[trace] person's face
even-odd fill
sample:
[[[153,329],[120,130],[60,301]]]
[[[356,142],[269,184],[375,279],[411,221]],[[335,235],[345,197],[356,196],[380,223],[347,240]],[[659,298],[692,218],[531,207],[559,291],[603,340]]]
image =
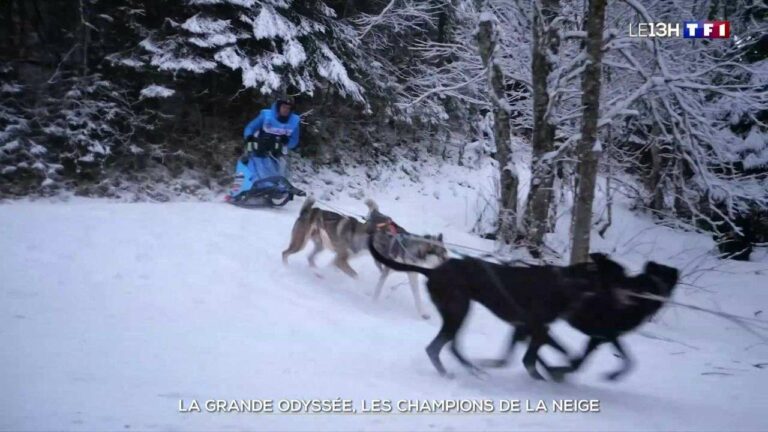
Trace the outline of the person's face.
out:
[[[289,115],[291,113],[291,109],[290,105],[284,104],[282,105],[281,105],[279,110],[279,114],[281,117],[285,117]]]

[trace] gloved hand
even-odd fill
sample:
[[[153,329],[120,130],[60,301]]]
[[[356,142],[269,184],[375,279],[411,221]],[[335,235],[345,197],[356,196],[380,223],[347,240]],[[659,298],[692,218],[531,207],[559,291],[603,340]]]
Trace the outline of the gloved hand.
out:
[[[283,145],[285,145],[287,144],[289,140],[289,136],[287,135],[281,135],[277,137],[277,142]]]
[[[255,147],[257,143],[256,138],[256,137],[252,135],[253,136],[247,137],[244,140],[245,151],[247,152],[251,152],[255,150],[254,146]]]
[[[239,159],[243,164],[247,164],[249,160],[250,152],[246,150],[246,151],[243,152]]]

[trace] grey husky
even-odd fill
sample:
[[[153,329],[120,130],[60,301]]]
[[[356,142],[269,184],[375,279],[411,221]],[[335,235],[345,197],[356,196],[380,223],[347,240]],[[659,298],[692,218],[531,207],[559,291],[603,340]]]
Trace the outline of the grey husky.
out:
[[[425,266],[436,266],[447,259],[447,251],[443,245],[441,234],[437,236],[413,236],[394,222],[392,218],[380,212],[377,204],[371,199],[364,201],[369,210],[365,223],[354,218],[330,211],[314,207],[315,197],[308,197],[303,204],[292,230],[289,246],[282,253],[283,263],[287,262],[289,256],[304,249],[310,239],[315,246],[308,257],[310,267],[316,267],[315,259],[320,252],[327,249],[336,254],[333,264],[351,277],[356,278],[358,273],[349,265],[349,259],[369,250],[367,244],[369,236],[374,236],[374,242],[389,256],[402,261]],[[417,273],[407,273],[418,314],[427,320],[430,316],[424,312],[419,292]],[[374,300],[379,297],[385,281],[391,270],[378,262],[374,261],[380,271],[380,276],[374,292]],[[383,232],[400,235],[377,235]]]

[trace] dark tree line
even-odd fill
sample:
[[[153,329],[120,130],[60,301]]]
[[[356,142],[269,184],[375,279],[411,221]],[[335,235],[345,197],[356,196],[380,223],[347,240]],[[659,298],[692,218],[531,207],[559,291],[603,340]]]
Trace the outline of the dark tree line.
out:
[[[356,150],[362,161],[382,152],[380,143],[437,149],[449,130],[461,133],[467,143],[478,141],[498,167],[499,181],[494,236],[504,243],[524,243],[536,254],[546,245],[546,234],[554,231],[565,195],[573,196],[574,260],[584,259],[591,228],[608,229],[611,219],[593,221],[593,195],[599,174],[629,191],[640,207],[661,218],[673,218],[714,232],[726,253],[737,253],[753,241],[766,241],[768,145],[768,9],[755,0],[658,2],[647,6],[637,1],[497,0],[1,0],[0,15],[0,197],[55,193],[63,188],[87,195],[103,195],[125,182],[159,182],[192,170],[205,182],[227,183],[234,155],[240,152],[241,126],[277,97],[293,96],[302,115],[302,155],[324,163],[336,163]],[[622,33],[630,22],[679,20],[682,13],[731,20],[734,38],[727,41],[632,39]],[[530,155],[531,182],[527,197],[522,195],[516,165],[522,151]],[[513,148],[513,135],[526,143],[526,148]],[[469,146],[458,148],[460,162]]]
[[[372,0],[312,1],[257,1],[24,0],[4,0],[0,9],[0,79],[3,83],[0,110],[0,193],[7,195],[50,192],[60,189],[97,184],[115,172],[128,181],[148,167],[161,167],[172,174],[191,168],[225,179],[244,124],[277,97],[291,97],[305,114],[302,147],[303,154],[332,160],[337,147],[350,142],[362,147],[372,140],[371,131],[383,125],[411,130],[412,117],[397,108],[394,88],[398,85],[397,69],[410,62],[408,46],[412,41],[445,37],[447,6],[441,2],[421,2],[419,14],[404,17],[411,25],[394,25],[378,17],[391,2]]]

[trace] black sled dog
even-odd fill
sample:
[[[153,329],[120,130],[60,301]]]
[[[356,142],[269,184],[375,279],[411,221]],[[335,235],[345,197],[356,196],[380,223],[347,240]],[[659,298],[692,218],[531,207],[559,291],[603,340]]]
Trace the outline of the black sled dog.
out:
[[[670,298],[679,278],[679,269],[650,261],[645,266],[642,273],[636,276],[627,278],[620,286],[623,302],[617,303],[611,295],[601,294],[585,299],[578,308],[566,317],[567,322],[573,327],[590,337],[581,357],[571,359],[570,366],[553,368],[549,372],[557,379],[561,379],[563,375],[578,370],[589,355],[603,343],[611,343],[623,360],[622,366],[617,370],[606,375],[608,380],[615,380],[629,372],[633,364],[633,360],[619,340],[619,337],[637,328],[658,312],[663,305],[663,301],[629,296],[626,293],[650,294],[665,298]],[[530,330],[524,326],[518,326],[512,333],[506,353],[501,359],[486,363],[490,366],[499,367],[507,364],[516,343],[531,336]],[[620,264],[606,258],[603,266],[610,266],[615,269],[621,268]],[[567,352],[556,342],[549,337],[547,343],[564,353]]]
[[[438,355],[445,344],[450,342],[450,349],[459,362],[474,374],[480,370],[463,356],[457,346],[456,337],[469,310],[470,300],[479,302],[499,318],[515,326],[524,326],[531,336],[531,342],[523,359],[526,369],[534,379],[544,379],[535,367],[537,361],[549,372],[552,368],[538,358],[538,351],[542,345],[549,342],[548,324],[578,308],[588,297],[600,294],[619,297],[611,288],[621,285],[626,277],[622,267],[616,268],[604,264],[608,258],[602,254],[591,254],[593,262],[569,267],[551,266],[513,267],[468,257],[449,259],[433,269],[402,263],[386,257],[378,251],[371,237],[367,244],[375,260],[396,271],[417,272],[426,276],[429,295],[441,315],[443,322],[440,331],[426,348],[429,359],[440,374],[446,377],[447,373]]]

